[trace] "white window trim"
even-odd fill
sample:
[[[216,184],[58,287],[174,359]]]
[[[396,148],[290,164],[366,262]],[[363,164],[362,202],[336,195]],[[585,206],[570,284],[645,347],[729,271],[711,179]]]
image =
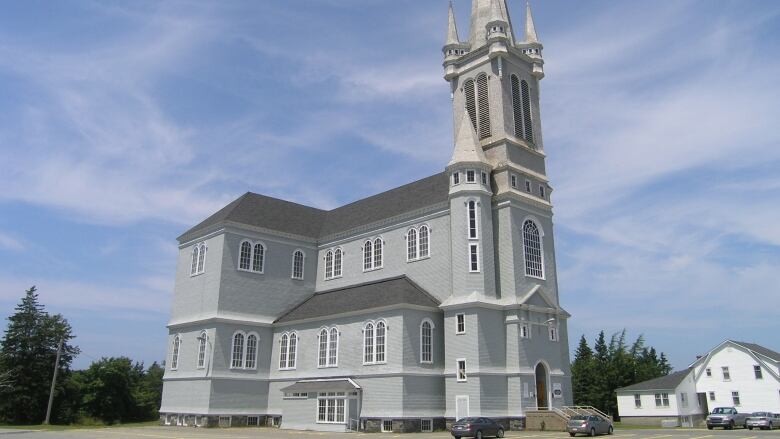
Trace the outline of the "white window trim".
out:
[[[317,398],[317,403],[315,411],[315,422],[319,424],[339,424],[343,425],[347,423],[348,419],[347,413],[348,407],[346,394],[338,395],[321,395],[319,392]],[[329,401],[333,401],[334,405],[334,421],[327,421],[327,401],[326,404],[326,412],[325,416],[326,420],[319,420],[319,402],[322,400]],[[338,412],[336,406],[337,399],[343,401],[344,407],[344,419],[341,421],[338,420]]]
[[[456,324],[455,334],[458,335],[462,335],[466,333],[466,328],[465,313],[458,313],[455,320]],[[463,331],[459,331],[459,324],[458,320],[461,315],[463,318]]]
[[[376,320],[371,320],[364,323],[362,327],[363,348],[362,352],[363,364],[365,366],[387,364],[388,352],[387,346],[388,342],[389,325],[387,323],[385,319],[378,319]],[[377,326],[380,322],[384,324],[384,328],[385,332],[384,337],[384,361],[377,361]],[[365,355],[366,342],[365,331],[369,324],[373,325],[372,339],[373,343],[373,348],[371,357],[371,361],[366,362]]]
[[[457,358],[456,361],[456,366],[455,370],[456,382],[467,382],[468,373],[467,370],[467,363],[466,358]],[[460,373],[460,364],[461,360],[464,364],[463,373],[463,378],[461,378]]]
[[[730,370],[728,366],[723,366],[725,367],[721,367],[722,377],[723,375],[723,381],[727,382],[730,381],[731,381],[731,375]],[[727,376],[728,374],[728,378]]]
[[[208,248],[204,240],[195,244],[191,253],[190,278],[205,273],[206,257]],[[201,251],[203,254],[203,265],[204,266],[200,267],[200,258]],[[195,269],[193,271],[193,259],[195,262],[194,267]]]
[[[466,177],[466,183],[468,183],[473,184],[478,183],[477,175],[478,175],[476,170],[473,169],[469,169],[465,171]],[[469,181],[469,172],[473,176],[473,180]]]
[[[181,334],[176,334],[173,339],[172,357],[171,364],[171,370],[173,371],[177,370],[180,362],[182,346],[181,340],[182,340]]]
[[[523,320],[520,324],[520,328],[519,337],[523,339],[531,339],[531,327],[528,321]],[[525,335],[523,335],[523,328],[525,328]]]
[[[299,343],[300,339],[296,331],[282,333],[279,338],[279,346],[280,358],[281,356],[281,347],[282,339],[287,335],[287,344],[285,354],[286,354],[284,367],[281,366],[281,361],[277,362],[279,366],[277,370],[293,370],[297,369],[298,360],[297,351],[297,347]],[[295,363],[291,368],[290,364],[290,353],[294,351],[291,349],[290,339],[294,334],[296,338],[295,357]]]
[[[415,262],[432,258],[431,257],[432,241],[431,237],[432,235],[432,228],[427,223],[416,226],[409,227],[404,235],[404,239],[407,244],[406,251],[407,259],[407,263]],[[408,258],[408,244],[409,234],[412,230],[416,230],[417,235],[416,251],[417,257],[413,259]],[[426,256],[421,256],[420,234],[423,227],[426,227],[428,231],[428,252]]]
[[[736,407],[741,407],[741,396],[739,391],[732,390],[731,393],[731,401],[735,408]],[[735,397],[737,399],[739,403],[738,404],[736,400],[735,402]]]
[[[196,340],[198,341],[198,348],[196,356],[196,369],[205,369],[205,365],[207,360],[208,354],[208,335],[206,330],[201,331],[199,336]],[[201,361],[200,355],[201,347],[203,347],[203,362],[201,365],[200,359]]]
[[[260,241],[252,241],[248,239],[242,239],[238,247],[238,259],[237,270],[239,271],[257,274],[264,274],[265,262],[266,264],[268,253],[268,246],[264,242]],[[247,269],[241,268],[241,248],[244,242],[250,243],[249,267],[251,268]],[[257,244],[262,245],[263,249],[263,259],[259,272],[253,269],[254,265],[255,249]]]
[[[481,177],[480,183],[485,186],[489,188],[490,182],[488,175],[485,171],[481,171],[480,174],[480,179]]]
[[[518,179],[516,175],[514,174],[510,174],[510,187],[514,189],[517,189],[518,187],[517,181]]]
[[[420,363],[425,364],[434,364],[434,348],[435,344],[434,337],[434,332],[435,326],[432,320],[426,317],[421,322],[419,327],[420,341]],[[430,346],[431,360],[423,360],[423,338],[422,329],[425,322],[429,323],[431,330],[431,341]]]
[[[532,192],[532,188],[531,181],[527,179],[525,181],[525,190],[527,193],[531,193]]]
[[[376,237],[364,240],[362,247],[362,253],[363,259],[361,260],[361,264],[364,273],[372,271],[379,270],[384,268],[385,252],[386,242],[382,236],[376,236]],[[377,238],[381,241],[382,246],[381,255],[381,265],[377,266],[375,264],[375,259],[374,257]],[[371,252],[371,265],[369,269],[365,265],[365,244],[370,241],[372,247]]]
[[[541,226],[541,224],[535,217],[527,216],[521,220],[521,237],[523,248],[522,247],[523,261],[523,271],[526,277],[543,280],[546,280],[545,247],[544,242],[545,233],[544,230]],[[542,275],[538,276],[532,275],[527,273],[526,265],[525,236],[524,226],[527,221],[533,222],[536,226],[539,233],[540,248],[541,268]]]
[[[560,340],[559,328],[557,324],[550,324],[548,327],[548,337],[550,341],[555,342],[559,342]]]
[[[431,418],[422,418],[421,421],[421,432],[426,432],[428,433],[433,432],[433,419]],[[423,421],[425,421],[429,422],[430,428],[428,429],[423,429],[422,426]]]
[[[257,370],[259,354],[260,346],[260,338],[258,333],[253,331],[246,333],[246,336],[244,346],[244,370]],[[253,360],[254,366],[252,367],[246,367],[249,362],[248,352],[249,338],[254,335],[256,342],[255,351]]]
[[[456,171],[452,173],[452,183],[454,187],[454,185],[458,185],[461,183],[460,178],[459,171]]]
[[[641,409],[642,407],[642,403],[641,394],[634,394],[634,399],[635,409]]]
[[[467,239],[470,241],[475,241],[479,240],[480,226],[481,228],[480,220],[480,216],[481,204],[478,200],[474,199],[470,199],[465,202],[466,208],[467,220],[466,224],[467,230]],[[474,207],[475,237],[471,237],[471,233],[469,205],[472,201],[474,203]]]
[[[381,424],[381,432],[386,433],[391,433],[393,432],[392,423],[393,420],[391,419],[382,419]],[[385,422],[389,422],[391,423],[391,427],[389,430],[385,429]]]
[[[296,280],[303,280],[305,277],[306,253],[301,249],[295,249],[292,254],[291,261],[291,279]],[[297,252],[301,252],[303,257],[302,256],[301,271],[301,276],[296,278],[295,273],[295,256]]]
[[[480,273],[481,271],[480,255],[478,243],[471,242],[473,243],[469,243],[468,260],[468,268],[470,273]],[[476,249],[476,263],[477,267],[475,270],[472,265],[472,255],[473,249]]]
[[[342,247],[334,247],[326,250],[323,256],[323,279],[327,281],[337,279],[343,277],[344,265],[344,257],[345,253]],[[337,250],[341,250],[341,261],[340,274],[336,276],[336,254]],[[327,255],[329,252],[332,253],[332,268],[331,275],[329,278],[327,271]]]
[[[253,331],[249,332],[238,330],[231,335],[230,365],[230,369],[237,370],[257,370],[260,347],[260,338],[258,333]],[[235,337],[238,333],[243,335],[243,340],[241,364],[240,366],[233,366],[233,353],[235,349]],[[254,367],[247,367],[248,359],[247,355],[248,353],[248,340],[250,336],[256,336],[256,344],[254,358]]]
[[[318,329],[317,334],[317,350],[316,363],[318,369],[334,368],[338,367],[338,361],[340,344],[341,332],[336,325],[328,327],[323,326]],[[331,364],[330,348],[331,336],[331,330],[335,328],[337,335],[335,360],[333,364]],[[322,330],[326,331],[325,356],[325,365],[319,365],[320,355],[320,350],[322,334]],[[297,358],[296,363],[297,365]]]

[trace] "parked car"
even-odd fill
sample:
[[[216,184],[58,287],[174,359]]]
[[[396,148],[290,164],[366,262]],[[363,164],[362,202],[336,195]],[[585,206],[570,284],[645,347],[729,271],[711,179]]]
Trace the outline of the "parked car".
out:
[[[597,415],[575,415],[570,418],[567,425],[567,430],[572,437],[579,433],[586,434],[590,436],[594,436],[597,434],[613,434],[614,429],[611,420],[602,417]]]
[[[452,425],[451,434],[457,439],[464,437],[471,437],[481,439],[484,437],[493,437],[504,438],[504,429],[500,424],[490,418],[478,417],[467,417],[459,420]]]
[[[748,413],[740,413],[733,407],[717,407],[707,416],[706,421],[707,428],[711,430],[715,427],[722,427],[725,429],[733,429],[736,425],[747,429],[747,423]]]
[[[770,430],[776,427],[780,429],[780,415],[774,413],[766,412],[754,412],[748,417],[746,422],[747,428],[751,430],[754,428],[760,428],[761,430],[768,429]]]

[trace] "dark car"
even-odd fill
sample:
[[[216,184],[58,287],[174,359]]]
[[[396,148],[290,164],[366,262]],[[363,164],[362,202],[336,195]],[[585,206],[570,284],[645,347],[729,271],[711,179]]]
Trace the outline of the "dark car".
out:
[[[600,416],[594,415],[577,415],[571,417],[567,425],[567,430],[572,437],[579,433],[586,434],[590,436],[594,436],[597,434],[613,434],[613,426],[611,421]]]
[[[504,438],[504,429],[500,424],[491,419],[482,417],[467,417],[459,420],[451,426],[451,434],[457,439],[464,437],[472,437],[480,439],[484,437],[492,437]]]

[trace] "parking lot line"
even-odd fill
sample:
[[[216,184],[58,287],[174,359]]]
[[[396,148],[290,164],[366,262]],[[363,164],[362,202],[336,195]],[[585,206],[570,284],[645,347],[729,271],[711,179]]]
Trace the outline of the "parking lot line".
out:
[[[690,438],[691,439],[704,439],[714,436],[712,435],[704,435],[702,436],[698,436]]]

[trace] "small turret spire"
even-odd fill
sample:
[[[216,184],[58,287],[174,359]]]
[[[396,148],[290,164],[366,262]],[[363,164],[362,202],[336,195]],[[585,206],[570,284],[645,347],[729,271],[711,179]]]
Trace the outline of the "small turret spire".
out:
[[[527,2],[526,7],[526,13],[525,36],[525,42],[528,43],[539,43],[539,42],[532,15],[530,4],[531,3]]]
[[[452,0],[449,3],[449,11],[448,28],[446,41],[445,46],[456,45],[460,44],[454,13],[453,9]]]
[[[475,131],[468,113],[464,110],[463,114],[459,122],[459,126],[458,133],[455,139],[455,143],[452,157],[448,165],[449,166],[459,163],[488,163],[486,156],[479,142],[476,131]]]
[[[505,21],[498,2],[497,0],[491,0],[491,11],[490,18],[489,22],[494,22]]]

